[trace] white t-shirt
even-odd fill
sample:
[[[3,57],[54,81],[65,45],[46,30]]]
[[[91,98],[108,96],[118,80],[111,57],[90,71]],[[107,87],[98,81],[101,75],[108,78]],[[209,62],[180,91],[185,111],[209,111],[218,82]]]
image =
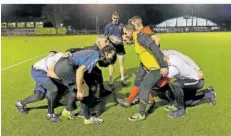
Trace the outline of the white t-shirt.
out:
[[[48,56],[35,63],[33,66],[33,68],[40,70],[46,71],[47,72],[51,65],[55,65],[60,58],[61,60],[61,58],[63,55],[63,53],[57,53],[53,56]]]
[[[192,79],[199,80],[197,73],[197,70],[192,67],[194,66],[192,66],[176,55],[169,55],[168,58],[169,56],[169,60],[168,64],[169,66],[169,70],[168,77],[170,78],[187,79]]]
[[[176,55],[182,59],[187,63],[191,65],[194,69],[199,70],[200,70],[199,66],[188,56],[182,53],[175,50],[164,50],[161,52],[165,55],[163,56]]]

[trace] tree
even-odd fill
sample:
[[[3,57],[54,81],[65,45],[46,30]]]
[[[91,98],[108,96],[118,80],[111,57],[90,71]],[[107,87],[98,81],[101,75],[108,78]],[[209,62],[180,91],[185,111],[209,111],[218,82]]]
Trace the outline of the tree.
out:
[[[58,34],[58,31],[57,31],[61,23],[63,23],[64,20],[68,18],[68,10],[67,10],[68,8],[63,5],[55,4],[51,5],[47,5],[43,7],[42,12],[42,18],[43,18],[52,23],[53,26],[56,30],[56,34]]]

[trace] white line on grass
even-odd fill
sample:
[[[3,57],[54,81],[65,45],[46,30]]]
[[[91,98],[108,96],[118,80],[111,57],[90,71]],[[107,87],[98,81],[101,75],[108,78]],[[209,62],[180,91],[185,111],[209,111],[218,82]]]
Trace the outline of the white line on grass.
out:
[[[6,67],[0,70],[3,71],[16,66],[24,63],[39,57],[46,55],[48,53],[44,53],[38,56],[36,56],[32,58],[22,61],[13,65]]]
[[[43,54],[42,54],[38,56],[36,56],[32,58],[25,60],[16,64],[6,67],[0,70],[3,71],[13,67],[17,66],[24,63],[34,59],[44,55],[47,54],[48,54],[48,52]],[[82,39],[84,40],[80,40],[77,42],[73,42],[72,44],[68,44],[68,46],[72,45],[76,45],[74,44],[79,43],[86,40],[87,39]],[[60,47],[58,48],[64,48],[62,47],[64,46]],[[66,44],[66,46],[67,46],[67,45]]]

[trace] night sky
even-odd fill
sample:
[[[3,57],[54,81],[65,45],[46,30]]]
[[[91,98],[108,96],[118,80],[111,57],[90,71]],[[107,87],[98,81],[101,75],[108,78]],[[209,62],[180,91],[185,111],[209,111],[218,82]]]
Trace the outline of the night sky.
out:
[[[110,21],[110,16],[112,11],[116,10],[120,13],[120,17],[122,22],[126,23],[129,18],[135,15],[141,16],[145,25],[157,24],[167,19],[187,15],[192,15],[192,7],[193,9],[193,15],[199,17],[206,18],[218,24],[226,21],[231,22],[231,4],[223,5],[225,4],[215,5],[187,5],[183,4],[165,5],[161,5],[157,4],[155,5],[151,4],[139,5],[126,5],[115,5],[64,5],[63,8],[64,11],[67,12],[66,17],[64,21],[64,25],[70,25],[77,29],[82,28],[93,29],[95,26],[95,16],[96,10],[98,13],[100,29],[102,29],[105,24]],[[25,5],[10,5],[2,4],[1,17],[2,21],[45,21],[42,14],[42,9],[47,5],[37,5],[33,4]]]

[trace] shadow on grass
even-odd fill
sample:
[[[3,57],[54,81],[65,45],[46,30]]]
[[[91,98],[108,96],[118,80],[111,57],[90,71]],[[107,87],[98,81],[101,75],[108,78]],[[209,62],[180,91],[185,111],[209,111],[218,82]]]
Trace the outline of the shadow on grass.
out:
[[[105,112],[111,108],[117,105],[118,104],[117,99],[117,98],[119,94],[120,96],[119,91],[121,91],[123,87],[129,87],[133,84],[131,82],[127,82],[127,85],[126,86],[122,86],[120,79],[119,81],[120,76],[114,79],[114,84],[113,86],[109,86],[109,82],[108,81],[104,82],[104,83],[107,89],[108,86],[112,91],[113,92],[109,95],[105,97],[99,102],[94,104],[95,105],[91,108],[94,110],[98,112],[96,116],[98,116]],[[126,73],[125,80],[131,79],[130,78],[134,75],[132,74],[135,74],[138,68],[136,66],[135,68],[131,68],[126,71]]]

